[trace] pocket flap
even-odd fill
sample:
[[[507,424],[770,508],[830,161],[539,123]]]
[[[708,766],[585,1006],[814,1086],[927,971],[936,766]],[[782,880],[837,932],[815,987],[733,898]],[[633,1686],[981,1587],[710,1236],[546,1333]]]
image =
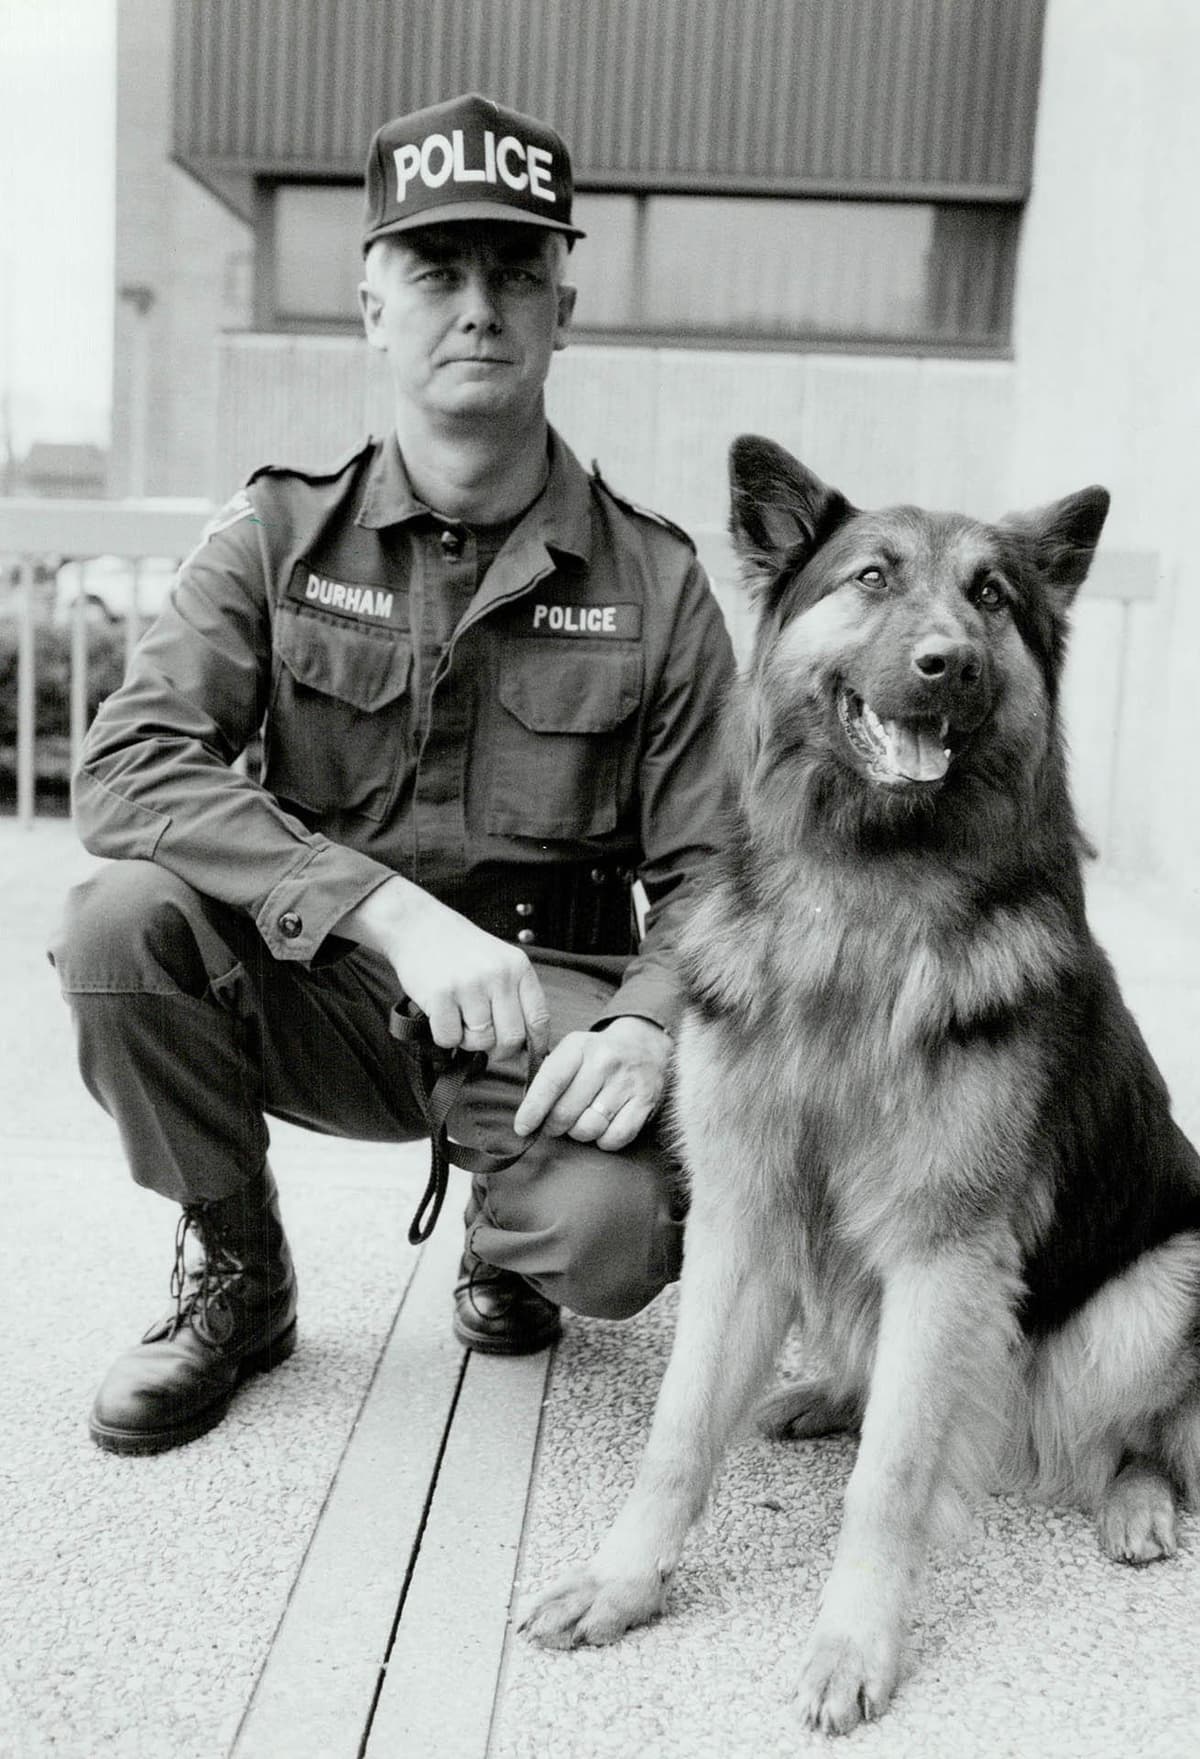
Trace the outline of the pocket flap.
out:
[[[506,709],[528,730],[540,733],[598,733],[614,729],[632,713],[640,698],[640,657],[633,653],[617,655],[578,652],[550,653],[548,647],[539,645],[536,663],[524,643],[518,657],[509,652],[499,683],[499,698]]]
[[[363,631],[333,626],[313,616],[282,611],[277,620],[273,645],[292,677],[308,688],[346,702],[365,712],[375,712],[407,692],[412,663],[411,639],[406,633]]]

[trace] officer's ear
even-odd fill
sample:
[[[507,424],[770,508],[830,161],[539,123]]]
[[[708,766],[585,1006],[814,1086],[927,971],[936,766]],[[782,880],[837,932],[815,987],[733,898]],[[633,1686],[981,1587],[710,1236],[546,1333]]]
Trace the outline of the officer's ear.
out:
[[[386,350],[386,341],[382,333],[382,321],[385,305],[385,272],[392,241],[386,238],[375,241],[369,246],[364,263],[364,277],[358,288],[358,295],[366,339],[369,345],[377,349]]]
[[[384,299],[371,285],[369,281],[365,280],[358,286],[358,295],[366,339],[369,346],[379,349],[385,348],[386,344],[382,334],[381,320],[384,307]]]
[[[557,289],[556,328],[554,342],[554,350],[563,350],[567,345],[577,297],[577,288],[571,284],[559,282]]]

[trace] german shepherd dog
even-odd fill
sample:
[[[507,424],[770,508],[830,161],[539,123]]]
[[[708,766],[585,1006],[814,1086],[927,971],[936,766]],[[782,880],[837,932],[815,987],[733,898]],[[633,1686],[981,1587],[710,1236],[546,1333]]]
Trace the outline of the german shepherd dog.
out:
[[[921,1563],[968,1493],[1001,1486],[1090,1507],[1109,1557],[1140,1564],[1175,1552],[1177,1503],[1200,1490],[1200,1160],[1170,1116],[1168,1093],[1085,920],[1080,836],[1069,800],[1057,706],[1070,602],[1089,569],[1109,498],[1096,487],[994,525],[908,507],[860,512],[771,441],[745,435],[732,447],[732,528],[759,606],[756,640],[728,725],[736,798],[727,847],[682,945],[687,1003],[678,1043],[675,1112],[692,1191],[676,1337],[637,1485],[594,1558],[538,1595],[523,1622],[546,1645],[603,1644],[660,1613],[682,1548],[735,1426],[760,1390],[793,1320],[826,1373],[775,1392],[761,1408],[766,1431],[782,1438],[861,1428],[835,1556],[800,1667],[799,1704],[808,1726],[839,1733],[882,1712],[895,1688]]]

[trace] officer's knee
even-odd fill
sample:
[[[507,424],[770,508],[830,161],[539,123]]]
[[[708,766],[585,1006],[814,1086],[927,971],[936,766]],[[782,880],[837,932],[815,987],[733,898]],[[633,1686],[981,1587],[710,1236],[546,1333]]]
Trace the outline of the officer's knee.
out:
[[[192,922],[198,898],[189,886],[155,863],[139,860],[120,860],[100,868],[68,893],[61,925],[48,951],[65,991],[182,989],[190,993],[201,993],[207,980],[198,956]]]
[[[639,1311],[680,1274],[682,1224],[670,1217],[667,1195],[651,1170],[643,1166],[625,1165],[620,1175],[588,1182],[585,1193],[573,1210],[565,1237],[566,1257],[555,1291],[545,1289],[557,1302],[582,1315],[613,1320],[624,1319]]]

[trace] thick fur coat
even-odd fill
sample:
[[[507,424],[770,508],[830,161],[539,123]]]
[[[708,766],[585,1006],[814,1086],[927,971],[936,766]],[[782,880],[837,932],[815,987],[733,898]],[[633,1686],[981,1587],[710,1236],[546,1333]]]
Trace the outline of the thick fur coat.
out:
[[[676,1118],[692,1188],[677,1336],[637,1487],[594,1561],[542,1595],[525,1622],[546,1643],[605,1642],[656,1612],[730,1434],[764,1383],[788,1325],[800,1323],[823,1377],[772,1393],[761,1411],[777,1436],[862,1428],[837,1552],[800,1670],[801,1710],[810,1724],[838,1733],[883,1710],[896,1684],[916,1585],[930,1540],[953,1528],[964,1497],[1000,1484],[1091,1507],[1110,1556],[1143,1563],[1174,1551],[1176,1504],[1200,1493],[1200,1160],[1171,1117],[1167,1092],[1085,918],[1080,835],[1070,804],[1057,706],[1070,603],[1087,572],[1109,502],[1097,488],[993,525],[909,507],[862,513],[771,442],[746,436],[732,450],[733,528],[760,611],[752,659],[729,711],[732,812],[725,854],[689,927],[682,953],[688,1001],[678,1047]]]

